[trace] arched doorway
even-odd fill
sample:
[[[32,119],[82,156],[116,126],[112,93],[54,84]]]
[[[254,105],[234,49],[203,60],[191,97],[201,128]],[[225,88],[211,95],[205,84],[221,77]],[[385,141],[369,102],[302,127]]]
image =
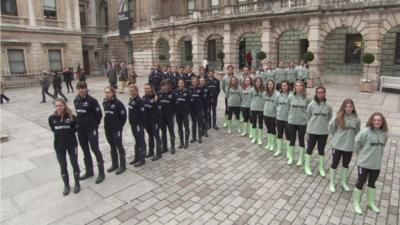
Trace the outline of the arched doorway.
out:
[[[161,38],[157,41],[156,46],[156,50],[155,52],[156,62],[157,60],[160,65],[169,65],[169,57],[170,59],[169,51],[170,49],[168,41],[164,38]]]
[[[192,49],[192,41],[190,37],[184,36],[186,37],[183,37],[179,40],[178,45],[179,52],[178,54],[180,65],[184,66],[188,65],[192,65],[193,56]]]
[[[279,61],[283,61],[287,66],[287,62],[292,61],[296,63],[300,62],[299,61],[303,56],[305,52],[307,52],[309,46],[309,42],[308,41],[307,36],[304,32],[297,30],[287,30],[280,35],[278,39],[277,48],[278,52],[277,63],[278,66]]]
[[[399,76],[400,72],[400,26],[396,26],[396,27],[391,28],[384,36],[382,41],[380,63],[381,63],[380,70],[380,76]]]
[[[220,70],[222,65],[221,61],[219,60],[217,56],[218,52],[223,52],[223,38],[222,36],[217,34],[213,34],[208,37],[205,42],[204,47],[205,56],[207,59],[209,64],[209,68],[212,69],[216,70]]]
[[[323,57],[324,61],[323,65],[324,65],[323,71],[324,75],[331,75],[336,77],[334,78],[342,78],[348,80],[350,79],[354,81],[360,77],[352,77],[355,79],[351,79],[350,75],[362,75],[363,70],[361,61],[361,57],[364,50],[363,36],[353,27],[341,27],[335,29],[329,33],[326,37],[324,44],[324,48]]]
[[[260,37],[257,33],[251,32],[253,33],[247,33],[243,34],[239,40],[239,69],[241,69],[245,66],[249,66],[249,63],[247,59],[250,55],[252,59],[251,62],[251,66],[257,66],[259,63],[256,56],[261,50],[261,42]]]

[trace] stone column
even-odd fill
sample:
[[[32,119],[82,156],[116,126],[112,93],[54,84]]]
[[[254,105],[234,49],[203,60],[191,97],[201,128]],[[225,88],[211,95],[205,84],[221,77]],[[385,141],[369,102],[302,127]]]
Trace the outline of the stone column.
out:
[[[66,27],[68,30],[72,30],[72,15],[71,13],[72,9],[71,4],[71,0],[67,0],[65,1],[66,15]]]
[[[233,38],[232,28],[231,24],[227,23],[225,25],[224,23],[223,38],[223,46],[224,44],[223,52],[225,53],[224,64],[224,68],[227,68],[228,65],[232,65],[234,66],[236,71],[238,71],[238,65],[239,67],[238,58],[238,46],[236,46],[235,41]]]
[[[363,75],[362,79],[365,79],[367,74],[368,69],[368,80],[371,80],[375,89],[377,89],[379,79],[380,57],[379,52],[380,54],[379,47],[379,40],[380,32],[379,34],[380,20],[380,16],[379,11],[375,13],[369,13],[367,21],[367,30],[365,36],[363,33],[364,45],[365,43],[364,53],[369,52],[367,53],[372,53],[375,57],[375,61],[367,67],[366,63],[363,67]]]
[[[73,0],[73,8],[74,16],[73,14],[74,18],[75,26],[74,28],[79,31],[81,30],[80,18],[79,5],[79,0]]]
[[[33,3],[34,0],[28,0],[28,4],[29,26],[33,26],[33,27],[37,26],[35,13],[35,9]]]
[[[91,0],[88,6],[89,10],[87,11],[90,13],[86,13],[87,21],[86,21],[87,26],[92,27],[96,27],[97,22],[96,11],[96,2]]]
[[[323,44],[320,33],[321,32],[320,28],[320,24],[321,22],[319,17],[317,16],[312,16],[314,17],[310,17],[309,26],[309,33],[308,37],[309,45],[308,51],[313,52],[315,57],[313,61],[309,63],[310,76],[320,78],[320,82],[323,83],[324,81],[323,77],[321,77],[322,73],[322,62],[321,64],[322,51],[321,51]]]
[[[201,65],[203,58],[204,58],[203,43],[201,43],[200,36],[199,28],[197,27],[193,28],[191,29],[193,29],[192,38],[192,53],[193,57],[192,59],[193,67],[193,71],[197,74]]]
[[[266,20],[262,22],[262,32],[261,41],[262,45],[261,50],[265,52],[267,55],[267,57],[265,61],[270,61],[274,63],[275,63],[277,58],[276,47],[273,46],[277,43],[273,40],[272,35],[272,27],[270,21],[271,20]]]

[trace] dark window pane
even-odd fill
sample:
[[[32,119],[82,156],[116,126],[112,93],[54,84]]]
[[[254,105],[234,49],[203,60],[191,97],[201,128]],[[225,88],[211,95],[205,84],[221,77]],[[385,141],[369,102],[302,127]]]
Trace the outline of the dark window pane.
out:
[[[58,72],[62,71],[62,63],[61,50],[53,49],[52,49],[48,51],[49,59],[49,61],[50,71],[54,72]]]
[[[362,39],[362,38],[361,34],[347,34],[346,36],[346,40],[345,59],[345,63],[356,64],[360,64],[361,60]]]
[[[12,73],[24,73],[25,71],[24,52],[22,49],[9,49],[7,50],[8,56],[9,66],[11,74]]]
[[[185,54],[186,60],[190,60],[188,61],[192,60],[192,42],[190,41],[186,41],[184,42],[185,50]]]
[[[1,13],[5,15],[12,15],[16,16],[18,15],[17,11],[17,7],[16,0],[1,0]]]
[[[127,51],[127,63],[129,64],[133,64],[133,42],[131,41],[126,45],[128,45],[127,48],[128,46]]]
[[[55,19],[57,18],[56,7],[56,0],[44,0],[43,3],[43,14],[46,20],[47,19]]]
[[[79,5],[80,15],[80,22],[81,26],[86,26],[86,20],[85,9],[85,5],[81,5],[83,4]]]
[[[397,33],[396,36],[396,43],[395,58],[395,64],[400,64],[400,33]]]
[[[209,40],[208,43],[208,60],[211,61],[216,61],[216,40]]]

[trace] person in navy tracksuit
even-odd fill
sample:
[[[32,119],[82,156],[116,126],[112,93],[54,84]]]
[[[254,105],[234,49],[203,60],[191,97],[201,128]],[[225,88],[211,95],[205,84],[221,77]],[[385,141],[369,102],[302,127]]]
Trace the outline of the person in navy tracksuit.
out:
[[[201,77],[200,80],[200,87],[202,95],[201,97],[202,103],[202,110],[203,120],[202,125],[203,123],[202,135],[205,135],[203,136],[208,137],[208,120],[209,122],[208,114],[210,106],[210,93],[207,84],[207,80],[209,80],[205,77]]]
[[[189,90],[190,91],[191,99],[190,107],[192,124],[192,138],[190,142],[192,143],[196,141],[198,141],[198,143],[202,143],[203,123],[203,117],[202,113],[203,111],[202,96],[203,94],[201,89],[199,85],[199,78],[193,76],[192,80],[192,84]],[[197,132],[198,136],[196,134]]]
[[[171,90],[171,84],[170,80],[165,80],[161,82],[161,88],[159,94],[159,99],[161,107],[161,120],[160,122],[162,134],[162,147],[163,145],[162,153],[168,152],[167,127],[170,137],[171,146],[170,153],[175,155],[175,138],[174,125],[175,103],[174,96]]]
[[[208,73],[209,81],[208,86],[210,98],[210,107],[208,111],[208,124],[210,128],[212,126],[215,130],[219,129],[216,123],[216,111],[218,100],[218,96],[220,92],[220,81],[216,78],[214,74],[214,70],[210,69]]]
[[[190,112],[190,100],[191,98],[190,93],[185,87],[185,80],[181,79],[178,82],[178,87],[174,93],[175,104],[176,110],[176,119],[178,126],[178,132],[180,140],[180,144],[177,148],[188,148],[189,144],[189,142],[188,144],[190,134],[188,117]],[[183,125],[185,129],[185,133],[183,130]]]

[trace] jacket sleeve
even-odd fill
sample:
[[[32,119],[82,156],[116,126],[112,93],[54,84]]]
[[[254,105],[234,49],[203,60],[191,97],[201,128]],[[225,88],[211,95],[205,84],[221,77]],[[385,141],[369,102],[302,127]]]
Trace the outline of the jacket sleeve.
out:
[[[222,90],[225,94],[226,91],[226,87],[225,80],[225,75],[222,80],[222,85],[221,83]]]
[[[53,117],[52,114],[48,119],[48,121],[51,131],[54,132],[54,128]]]
[[[307,115],[307,120],[309,121],[312,116],[312,112],[311,108],[312,108],[311,104],[308,104],[307,107],[307,111],[306,109]]]
[[[360,119],[357,119],[356,130],[355,131],[355,135],[357,135],[360,131],[361,123]]]
[[[126,122],[127,118],[127,114],[126,109],[123,103],[121,102],[119,102],[119,107],[118,112],[119,110],[119,116],[121,120],[121,124],[124,125]]]
[[[93,101],[93,110],[94,110],[97,122],[97,126],[98,125],[101,123],[102,115],[103,117],[102,112],[100,106],[97,100],[95,98]]]
[[[218,96],[221,90],[220,83],[219,79],[218,81],[217,79],[217,86],[216,84],[217,90],[217,96]]]
[[[229,99],[229,90],[230,92],[229,87],[227,87],[225,91],[225,98],[228,99]]]
[[[75,115],[73,115],[72,118],[72,123],[71,124],[72,128],[71,128],[74,133],[78,132],[77,131],[77,119]]]
[[[329,124],[329,131],[331,135],[334,135],[335,131],[336,133],[337,127],[336,118],[335,118],[331,119],[331,120]]]
[[[333,110],[331,106],[329,106],[328,116],[328,120],[331,120],[333,115]]]
[[[364,131],[360,133],[356,136],[355,141],[354,151],[358,154],[363,147],[366,140],[366,136],[365,131]]]

